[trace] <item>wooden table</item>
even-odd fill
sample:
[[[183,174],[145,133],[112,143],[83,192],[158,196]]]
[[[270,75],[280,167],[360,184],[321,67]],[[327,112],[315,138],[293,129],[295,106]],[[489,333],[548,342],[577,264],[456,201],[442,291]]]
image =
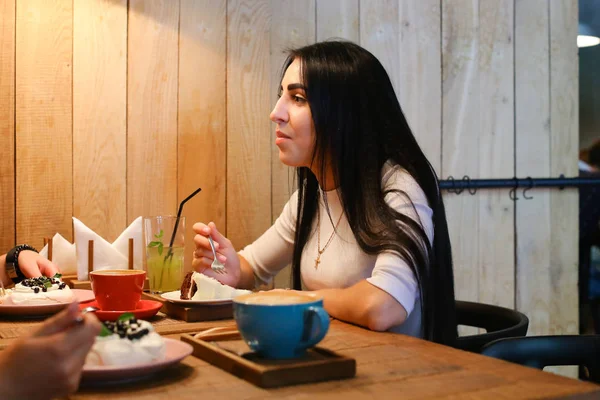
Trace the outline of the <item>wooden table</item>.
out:
[[[329,332],[321,346],[357,359],[357,376],[352,379],[301,385],[272,389],[262,389],[192,356],[188,357],[180,364],[150,379],[133,384],[102,387],[83,387],[69,399],[145,399],[170,398],[178,400],[203,398],[246,399],[276,398],[280,399],[331,398],[394,398],[411,399],[415,398],[456,399],[512,399],[550,398],[588,399],[600,398],[600,386],[567,378],[475,354],[469,353],[410,337],[388,333],[378,333],[333,320]],[[233,324],[232,320],[195,323],[180,322],[161,315],[153,320],[160,334],[177,339],[181,333],[198,331],[209,327]],[[7,345],[18,335],[36,323],[31,321],[19,322],[0,319],[0,346]]]

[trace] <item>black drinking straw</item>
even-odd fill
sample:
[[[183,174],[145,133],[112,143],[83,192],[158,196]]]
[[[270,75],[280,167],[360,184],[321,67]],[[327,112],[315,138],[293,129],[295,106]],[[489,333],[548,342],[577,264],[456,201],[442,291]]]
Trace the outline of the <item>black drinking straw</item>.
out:
[[[174,230],[173,230],[169,245],[169,251],[167,255],[164,257],[166,262],[167,258],[172,257],[172,247],[178,226],[178,225],[184,204],[202,190],[199,188],[196,190],[182,201],[179,206],[176,219]]]

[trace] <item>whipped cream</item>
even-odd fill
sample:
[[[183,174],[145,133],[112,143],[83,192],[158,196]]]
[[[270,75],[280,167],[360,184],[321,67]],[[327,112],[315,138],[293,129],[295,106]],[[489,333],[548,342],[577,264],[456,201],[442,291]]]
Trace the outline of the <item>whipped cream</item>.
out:
[[[26,279],[21,282],[16,284],[14,288],[6,290],[6,296],[0,299],[3,304],[24,305],[38,305],[45,304],[68,303],[75,300],[75,296],[69,287],[58,278],[50,278],[42,277],[40,278],[34,278]]]
[[[133,318],[127,321],[105,322],[104,326],[114,333],[107,336],[98,336],[86,358],[85,365],[90,366],[122,366],[147,363],[160,360],[165,357],[166,349],[164,340],[160,335],[155,332],[153,327],[149,322]]]
[[[197,291],[193,295],[190,300],[210,300],[231,299],[243,294],[252,293],[248,290],[238,289],[225,285],[213,278],[207,276],[201,273],[194,272],[192,276],[193,281],[197,287]]]

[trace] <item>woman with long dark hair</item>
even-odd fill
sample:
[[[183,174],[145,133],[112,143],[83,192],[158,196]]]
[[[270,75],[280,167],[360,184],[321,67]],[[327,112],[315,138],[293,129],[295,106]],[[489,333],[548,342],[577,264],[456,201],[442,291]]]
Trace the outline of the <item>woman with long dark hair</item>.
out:
[[[213,224],[194,224],[196,249],[193,264],[195,269],[232,286],[250,288],[269,281],[286,265],[292,264],[293,288],[316,291],[323,296],[325,308],[333,317],[376,330],[390,330],[452,345],[457,337],[451,251],[445,213],[436,175],[411,132],[385,69],[373,55],[358,45],[343,41],[327,41],[292,50],[286,60],[280,90],[280,97],[271,114],[271,119],[277,126],[275,141],[282,163],[296,168],[298,188],[273,226],[253,243],[238,253]],[[207,237],[209,233],[218,243],[219,260],[226,265],[228,275],[215,275],[209,267],[213,260]]]

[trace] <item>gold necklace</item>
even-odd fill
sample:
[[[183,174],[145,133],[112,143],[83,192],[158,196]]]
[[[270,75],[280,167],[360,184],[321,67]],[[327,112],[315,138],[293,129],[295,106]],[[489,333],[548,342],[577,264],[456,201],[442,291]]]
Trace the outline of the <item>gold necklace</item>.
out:
[[[317,269],[320,263],[320,258],[323,253],[332,241],[340,222],[343,215],[343,211],[342,211],[333,231],[325,245],[321,250],[320,245],[320,207],[317,216],[318,216],[317,237],[317,248],[318,252],[317,256],[315,260],[315,264],[314,268]]]

